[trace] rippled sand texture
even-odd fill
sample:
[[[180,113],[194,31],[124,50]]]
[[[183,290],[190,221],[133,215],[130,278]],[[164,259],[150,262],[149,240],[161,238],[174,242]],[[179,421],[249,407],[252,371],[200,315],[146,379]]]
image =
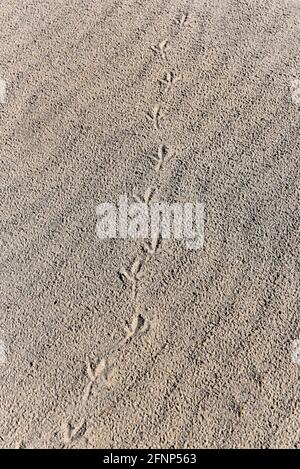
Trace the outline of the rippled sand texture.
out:
[[[8,0],[0,6],[0,77],[7,85],[7,98],[0,103],[1,205],[0,337],[2,344],[0,387],[0,447],[43,448],[233,448],[300,447],[299,365],[291,357],[293,341],[300,338],[299,301],[299,145],[300,98],[292,87],[300,75],[299,59],[300,7],[297,0],[148,1],[114,0]],[[137,240],[99,240],[96,235],[96,206],[101,202],[117,202],[121,194],[150,196],[155,200],[171,202],[202,201],[205,205],[205,241],[203,250],[188,250],[180,243],[163,240],[152,246]],[[155,160],[163,144],[173,152],[161,165]]]

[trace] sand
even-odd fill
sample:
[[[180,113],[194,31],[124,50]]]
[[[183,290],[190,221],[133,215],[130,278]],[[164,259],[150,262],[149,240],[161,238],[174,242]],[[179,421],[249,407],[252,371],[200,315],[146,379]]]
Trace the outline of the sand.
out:
[[[292,350],[300,336],[299,309],[299,149],[300,99],[295,88],[300,77],[299,57],[300,7],[296,0],[148,1],[126,0],[8,0],[0,6],[0,77],[7,86],[0,107],[1,195],[0,346],[0,446],[4,448],[300,448],[300,360],[293,359]],[[171,202],[200,201],[205,204],[205,242],[201,250],[187,250],[179,241],[160,240],[149,255],[141,240],[123,239],[100,240],[96,235],[96,206],[103,202],[116,202],[121,194],[141,195],[153,187],[155,200]],[[143,264],[134,297],[130,283],[120,272],[129,272],[137,258]],[[172,147],[174,155],[157,170],[153,158],[161,144]],[[160,118],[153,121],[153,109]]]

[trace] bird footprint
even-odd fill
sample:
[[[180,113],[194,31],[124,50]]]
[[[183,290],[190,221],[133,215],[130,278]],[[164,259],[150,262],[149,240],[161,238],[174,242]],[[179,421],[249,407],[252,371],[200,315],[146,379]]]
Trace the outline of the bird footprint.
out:
[[[64,444],[67,446],[75,440],[81,437],[85,434],[86,430],[86,422],[83,418],[78,424],[74,426],[70,423],[64,422],[62,430],[63,430],[63,434]]]
[[[175,21],[179,26],[181,28],[184,26],[188,18],[188,13],[186,12],[184,13],[180,16],[181,17],[175,20]]]
[[[144,203],[147,205],[148,205],[152,198],[155,191],[155,189],[154,187],[150,187],[145,190],[143,198],[137,195],[133,195],[133,198],[139,203]]]
[[[160,128],[160,122],[164,115],[161,105],[157,104],[153,107],[153,108],[152,112],[148,112],[146,115],[149,121],[153,123],[154,128],[157,130]]]
[[[133,299],[137,298],[136,297],[137,289],[137,284],[139,280],[142,276],[142,267],[143,263],[141,257],[137,257],[132,266],[129,272],[123,268],[122,268],[120,272],[122,276],[124,276],[131,286]]]
[[[100,360],[100,361],[93,370],[90,362],[87,363],[87,372],[89,379],[90,377],[91,382],[95,382],[98,377],[102,375],[103,376],[104,376],[106,371],[107,371],[107,360],[104,358]]]
[[[146,325],[146,322],[144,318],[139,314],[136,316],[135,316],[130,325],[126,320],[126,340],[127,340],[137,335],[140,331],[144,329]]]
[[[181,75],[176,75],[174,71],[171,71],[166,73],[164,78],[159,80],[164,86],[165,84],[165,91],[168,92],[171,88],[174,85],[179,81],[181,80]]]
[[[97,379],[97,378],[101,378],[105,384],[108,384],[108,369],[107,360],[104,358],[100,360],[100,361],[93,369],[91,364],[89,360],[87,363],[87,374],[90,381],[89,382],[84,391],[83,397],[83,401],[85,404],[89,398],[93,385]]]
[[[162,41],[156,45],[151,47],[152,50],[164,60],[166,60],[166,53],[168,49],[169,51],[169,42],[168,40],[164,40]]]
[[[149,243],[148,241],[143,243],[143,248],[145,252],[146,250],[147,255],[146,260],[147,262],[150,258],[150,257],[154,255],[159,245],[160,240],[160,236],[158,235],[157,235],[153,237]]]
[[[159,171],[162,167],[163,163],[167,162],[173,157],[175,153],[172,148],[167,146],[167,145],[162,144],[164,145],[160,145],[158,149],[157,156],[151,156],[150,158],[154,160],[157,164],[155,168],[155,171]]]

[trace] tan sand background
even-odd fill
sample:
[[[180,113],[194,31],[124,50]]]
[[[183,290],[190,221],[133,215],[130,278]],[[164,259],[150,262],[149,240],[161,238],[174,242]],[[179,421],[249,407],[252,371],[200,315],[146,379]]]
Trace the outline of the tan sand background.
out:
[[[299,137],[300,105],[292,98],[291,83],[300,76],[299,59],[300,5],[297,0],[171,0],[10,0],[0,3],[0,76],[7,84],[7,102],[0,104],[1,198],[1,246],[0,337],[6,349],[0,368],[0,446],[6,448],[187,448],[300,447],[299,365],[290,359],[294,340],[299,339]],[[201,201],[205,203],[205,243],[202,251],[188,251],[179,243],[163,240],[146,263],[142,242],[130,240],[101,241],[95,234],[97,203],[116,202],[121,194],[143,194],[148,187],[155,187],[155,201]],[[143,263],[136,297],[133,301],[130,286],[119,273],[121,269],[129,270],[138,257]],[[157,172],[152,157],[163,143],[176,151],[172,159]],[[158,131],[146,115],[161,104],[161,119]],[[171,71],[178,79],[167,88],[162,81]],[[154,49],[160,43],[163,54]]]

